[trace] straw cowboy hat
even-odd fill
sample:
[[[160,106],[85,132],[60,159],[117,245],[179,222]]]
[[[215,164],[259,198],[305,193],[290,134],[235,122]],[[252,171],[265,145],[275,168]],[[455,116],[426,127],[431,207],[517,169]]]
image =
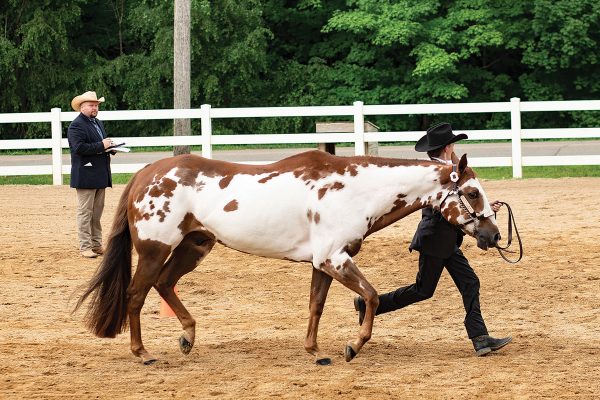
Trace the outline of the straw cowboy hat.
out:
[[[78,96],[77,96],[72,99],[71,104],[72,108],[76,111],[80,111],[81,104],[84,102],[89,102],[87,101],[101,103],[105,101],[105,100],[104,96],[98,99],[95,91],[88,91]]]
[[[467,135],[463,133],[456,135],[453,134],[451,125],[448,123],[440,123],[429,128],[424,136],[419,139],[415,146],[415,150],[421,152],[427,152],[433,150],[438,149],[462,139],[468,139]]]

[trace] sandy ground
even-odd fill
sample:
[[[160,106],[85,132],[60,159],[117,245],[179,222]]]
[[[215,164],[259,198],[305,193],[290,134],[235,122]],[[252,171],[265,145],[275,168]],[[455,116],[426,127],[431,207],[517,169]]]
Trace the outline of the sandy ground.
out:
[[[158,318],[160,298],[152,290],[143,309],[142,325],[146,348],[161,359],[156,365],[144,366],[130,353],[128,333],[113,339],[98,339],[84,329],[81,312],[70,314],[80,286],[90,278],[99,261],[80,258],[76,247],[74,190],[64,187],[34,186],[0,186],[0,399],[42,398],[261,398],[345,398],[362,399],[421,398],[597,398],[600,388],[600,242],[600,179],[563,179],[483,182],[489,197],[502,199],[512,205],[525,245],[525,257],[517,266],[503,262],[495,251],[482,252],[471,237],[465,240],[464,251],[481,278],[482,309],[491,335],[513,335],[514,341],[508,347],[487,357],[476,358],[462,324],[464,316],[461,299],[448,274],[444,273],[434,298],[376,319],[373,338],[353,362],[344,362],[343,345],[357,334],[357,317],[352,305],[353,293],[334,281],[320,326],[319,344],[333,359],[332,366],[317,366],[302,347],[307,323],[311,266],[245,255],[218,245],[204,262],[178,284],[180,296],[199,324],[196,346],[188,356],[181,355],[177,343],[181,328],[175,318]],[[417,256],[406,251],[419,217],[414,214],[367,239],[356,260],[362,271],[381,293],[414,281]],[[108,191],[104,221],[106,236],[122,185]]]

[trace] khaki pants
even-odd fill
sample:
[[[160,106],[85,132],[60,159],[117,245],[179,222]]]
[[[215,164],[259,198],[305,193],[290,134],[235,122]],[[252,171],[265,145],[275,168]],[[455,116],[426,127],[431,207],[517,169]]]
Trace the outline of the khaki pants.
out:
[[[105,189],[76,189],[78,202],[77,219],[77,224],[79,244],[80,251],[83,251],[102,246],[102,238],[101,217],[103,212],[105,199]]]

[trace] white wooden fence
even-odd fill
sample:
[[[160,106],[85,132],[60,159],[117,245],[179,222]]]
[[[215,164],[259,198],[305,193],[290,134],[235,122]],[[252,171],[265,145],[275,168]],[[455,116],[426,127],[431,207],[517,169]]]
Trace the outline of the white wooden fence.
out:
[[[212,146],[222,144],[327,143],[354,142],[355,155],[364,155],[367,142],[416,141],[423,135],[423,131],[387,132],[364,132],[364,121],[366,116],[379,115],[434,114],[491,113],[511,113],[511,129],[460,131],[467,133],[470,140],[488,140],[511,139],[511,157],[490,157],[469,159],[469,164],[475,166],[512,166],[513,177],[522,178],[522,166],[567,165],[591,165],[600,164],[600,155],[572,156],[540,156],[522,157],[522,139],[591,138],[600,138],[600,128],[521,129],[521,113],[526,112],[540,112],[600,110],[600,100],[574,101],[521,102],[519,98],[513,98],[508,102],[433,104],[389,105],[365,105],[359,101],[350,106],[323,106],[289,107],[213,108],[206,104],[197,109],[142,110],[122,111],[100,111],[99,118],[104,120],[201,119],[201,135],[188,136],[126,137],[119,138],[129,147],[144,146],[201,145],[202,156],[212,159]],[[62,174],[70,174],[70,165],[62,165],[62,148],[68,148],[68,141],[63,137],[62,122],[70,122],[77,116],[78,112],[62,112],[60,108],[53,108],[50,112],[28,113],[10,113],[0,114],[0,123],[19,123],[50,122],[52,139],[0,140],[0,149],[52,149],[52,164],[33,166],[0,166],[0,175],[33,175],[52,174],[54,185],[62,185]],[[212,135],[212,120],[226,118],[285,117],[309,117],[314,116],[322,117],[333,116],[344,116],[354,119],[354,133],[313,133],[238,135]],[[113,166],[113,172],[135,172],[143,166],[137,164],[120,164]]]

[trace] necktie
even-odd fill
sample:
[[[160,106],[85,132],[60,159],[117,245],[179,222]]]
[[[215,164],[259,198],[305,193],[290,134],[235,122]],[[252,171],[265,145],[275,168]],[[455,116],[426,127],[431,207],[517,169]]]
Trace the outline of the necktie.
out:
[[[96,119],[92,119],[92,122],[95,128],[101,139],[104,139],[101,131],[98,124],[97,123]]]

